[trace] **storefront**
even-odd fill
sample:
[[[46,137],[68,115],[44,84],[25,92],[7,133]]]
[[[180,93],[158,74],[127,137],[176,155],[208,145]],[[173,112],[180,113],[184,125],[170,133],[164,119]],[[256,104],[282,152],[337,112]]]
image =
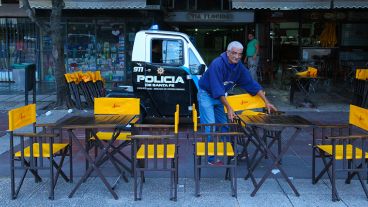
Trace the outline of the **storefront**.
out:
[[[62,26],[65,45],[64,50],[66,71],[71,72],[80,70],[83,71],[89,71],[100,70],[105,80],[110,81],[126,83],[130,83],[131,72],[129,68],[131,52],[136,32],[142,29],[148,29],[160,13],[158,11],[159,7],[147,5],[145,0],[139,0],[131,1],[127,0],[119,1],[109,1],[99,2],[94,0],[90,0],[88,4],[79,1],[67,0],[63,13]],[[5,72],[12,68],[15,63],[32,62],[36,63],[38,73],[37,78],[41,81],[55,81],[54,77],[55,69],[51,51],[52,47],[51,38],[39,31],[37,27],[23,14],[24,17],[2,17],[3,12],[0,17],[0,69]],[[30,1],[32,7],[37,9],[37,17],[46,22],[48,21],[50,2],[38,0]],[[16,8],[12,5],[12,10],[23,11],[22,9]],[[3,4],[0,8],[5,8]]]
[[[228,43],[235,40],[245,43],[246,32],[250,23],[253,23],[254,19],[254,12],[228,12],[220,11],[206,12],[200,11],[202,12],[170,12],[165,20],[166,24],[175,25],[179,31],[183,32],[189,35],[193,43],[196,47],[207,64],[208,64],[221,53],[225,51]]]
[[[174,0],[170,1],[148,0],[111,0],[103,1],[91,0],[85,1],[65,0],[65,8],[63,12],[63,35],[65,39],[65,64],[68,71],[85,70],[101,70],[105,80],[130,83],[130,59],[135,33],[142,29],[148,29],[153,23],[159,23],[160,29],[169,30],[176,30],[188,34],[207,64],[226,49],[227,44],[231,41],[236,40],[246,45],[246,36],[250,31],[255,32],[261,47],[261,62],[270,59],[273,63],[280,64],[291,62],[321,63],[326,58],[335,62],[324,61],[325,65],[329,65],[330,69],[326,69],[328,76],[336,76],[337,72],[333,75],[330,68],[340,68],[345,65],[354,67],[363,66],[368,62],[368,34],[367,4],[362,1],[334,0],[314,0],[310,1],[294,0],[283,1],[261,0],[216,0],[212,1],[198,0]],[[38,79],[42,81],[54,81],[54,66],[51,54],[51,38],[41,34],[37,27],[26,17],[25,12],[16,5],[12,5],[12,9],[7,8],[9,4],[2,4],[0,18],[0,68],[3,72],[15,63],[24,62],[36,62],[38,70]],[[50,1],[38,0],[31,0],[31,6],[37,9],[37,15],[48,20]],[[334,30],[336,41],[332,44],[321,43],[320,36],[326,27],[326,22]]]
[[[329,79],[346,79],[349,74],[356,68],[363,67],[367,67],[368,59],[368,17],[368,4],[364,1],[334,0],[313,0],[309,1],[295,0],[290,1],[250,0],[234,0],[232,5],[234,9],[247,11],[251,9],[255,11],[256,35],[260,42],[266,42],[261,47],[263,55],[272,60],[274,64],[279,65],[282,69],[288,64],[295,64],[314,65],[320,68],[320,74]],[[265,28],[260,31],[259,28]]]

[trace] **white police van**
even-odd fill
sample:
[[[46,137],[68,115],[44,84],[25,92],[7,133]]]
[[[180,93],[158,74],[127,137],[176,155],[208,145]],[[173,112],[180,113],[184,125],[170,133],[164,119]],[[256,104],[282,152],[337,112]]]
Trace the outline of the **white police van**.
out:
[[[151,30],[140,31],[136,34],[132,54],[132,70],[133,92],[135,97],[141,98],[142,111],[149,117],[160,117],[173,116],[176,104],[180,104],[180,112],[181,116],[190,116],[192,103],[197,103],[197,98],[198,80],[205,70],[206,66],[203,60],[187,35],[179,32]]]

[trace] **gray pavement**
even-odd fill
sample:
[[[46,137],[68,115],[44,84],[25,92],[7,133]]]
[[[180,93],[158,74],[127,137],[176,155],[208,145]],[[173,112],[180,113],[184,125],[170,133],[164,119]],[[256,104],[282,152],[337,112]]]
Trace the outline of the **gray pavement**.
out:
[[[180,148],[178,202],[169,201],[169,182],[168,175],[158,174],[149,174],[143,188],[143,201],[134,201],[131,177],[128,184],[121,180],[116,190],[120,199],[114,200],[98,177],[93,177],[81,186],[72,199],[67,197],[75,183],[67,183],[61,179],[56,187],[54,202],[47,199],[49,183],[47,179],[40,183],[35,184],[33,179],[27,178],[17,200],[10,200],[10,185],[8,156],[9,139],[4,130],[7,128],[7,110],[24,105],[24,96],[20,93],[13,93],[0,90],[0,143],[0,206],[132,206],[262,206],[368,206],[368,202],[359,183],[355,180],[349,185],[344,184],[342,179],[337,180],[338,188],[342,201],[335,203],[331,201],[331,187],[328,180],[322,180],[316,185],[311,184],[311,129],[303,131],[283,159],[283,166],[286,171],[300,193],[301,197],[296,197],[279,173],[270,177],[261,188],[254,198],[249,196],[253,188],[251,183],[243,179],[245,172],[245,162],[240,162],[238,170],[238,199],[230,196],[230,184],[224,180],[224,170],[204,170],[201,182],[201,196],[197,198],[194,194],[194,190],[192,148],[188,145],[183,144]],[[330,123],[346,123],[348,119],[348,113],[349,97],[345,91],[332,91],[323,87],[310,98],[316,103],[317,108],[300,107],[296,104],[290,104],[288,98],[288,91],[269,86],[265,89],[270,100],[281,110],[289,114],[297,114],[311,121]],[[51,89],[41,89],[47,92],[37,95],[37,106],[38,122],[52,122],[68,114],[66,110],[51,110],[51,115],[46,116],[49,106],[57,99]],[[84,157],[75,152],[73,162],[75,173],[75,182],[84,173]],[[263,175],[265,166],[269,164],[267,160],[261,162],[260,167],[255,171],[255,175],[258,179]],[[108,164],[103,169],[103,173],[107,175],[110,182],[116,177]],[[300,92],[296,98],[296,103],[304,99]],[[90,113],[83,111],[73,111],[73,113]],[[66,172],[69,160],[64,163]],[[47,178],[47,171],[40,174]],[[184,129],[182,136],[184,136],[188,129]]]
[[[15,200],[10,200],[9,192],[10,178],[0,178],[0,185],[3,189],[0,192],[0,206],[25,206],[29,207],[38,206],[87,206],[91,207],[98,206],[204,206],[242,206],[246,207],[257,206],[345,206],[368,206],[368,201],[356,180],[350,185],[345,184],[340,179],[338,182],[338,188],[342,200],[338,202],[331,202],[331,188],[327,180],[322,180],[317,185],[312,185],[310,180],[302,179],[293,180],[301,194],[299,197],[295,196],[287,185],[284,180],[272,179],[267,180],[255,197],[250,196],[253,187],[250,181],[246,181],[243,179],[238,178],[238,198],[231,197],[229,183],[221,178],[203,178],[201,181],[201,197],[194,197],[194,180],[191,178],[181,178],[179,182],[177,203],[169,200],[169,179],[161,178],[147,178],[143,188],[142,201],[134,201],[132,179],[127,183],[121,181],[116,189],[119,199],[115,200],[103,185],[99,179],[94,177],[88,180],[86,184],[82,185],[72,199],[67,197],[74,184],[64,182],[61,179],[56,188],[55,201],[48,200],[48,188],[49,184],[47,178],[40,184],[35,185],[33,179],[26,179],[24,186],[20,192],[19,197]],[[107,180],[112,181],[112,177]]]

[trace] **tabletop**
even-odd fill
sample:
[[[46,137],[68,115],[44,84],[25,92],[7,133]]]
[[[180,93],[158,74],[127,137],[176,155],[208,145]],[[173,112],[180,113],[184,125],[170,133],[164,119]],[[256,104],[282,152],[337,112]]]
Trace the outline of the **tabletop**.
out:
[[[298,127],[303,128],[313,126],[313,124],[307,120],[299,116],[295,115],[255,115],[251,116],[243,115],[239,115],[239,117],[242,121],[248,125],[253,126],[261,126],[282,127]]]
[[[84,129],[91,128],[115,128],[119,126],[124,127],[132,121],[136,116],[137,115],[90,115],[88,116],[73,116],[59,123],[59,126],[64,129],[69,129],[71,128],[76,129],[80,128]]]

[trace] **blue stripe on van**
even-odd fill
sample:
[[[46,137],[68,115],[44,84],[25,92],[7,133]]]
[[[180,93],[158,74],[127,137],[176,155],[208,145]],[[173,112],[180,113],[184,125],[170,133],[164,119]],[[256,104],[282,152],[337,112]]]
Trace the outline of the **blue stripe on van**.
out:
[[[190,72],[189,68],[183,66],[179,67],[184,70],[188,75],[190,75],[198,90],[199,88],[199,87],[198,83],[199,79],[197,75],[192,75]]]

